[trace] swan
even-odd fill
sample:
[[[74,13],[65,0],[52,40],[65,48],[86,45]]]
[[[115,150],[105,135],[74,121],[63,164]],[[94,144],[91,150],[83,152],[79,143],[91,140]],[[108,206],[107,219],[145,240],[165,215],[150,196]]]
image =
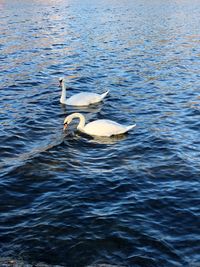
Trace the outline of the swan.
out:
[[[122,125],[116,122],[111,120],[101,119],[93,121],[87,124],[85,124],[85,117],[80,113],[73,113],[65,118],[64,123],[64,127],[63,129],[64,131],[73,119],[77,118],[80,120],[77,129],[82,132],[91,136],[95,136],[108,137],[125,133],[130,130],[136,126],[136,124],[128,126],[124,125]]]
[[[59,80],[61,88],[62,88],[62,92],[60,100],[60,103],[63,104],[74,106],[88,106],[88,105],[97,103],[101,101],[106,97],[109,92],[109,91],[104,92],[106,93],[101,94],[86,92],[84,92],[78,93],[68,98],[66,98],[66,85],[65,80],[64,78],[60,78]]]

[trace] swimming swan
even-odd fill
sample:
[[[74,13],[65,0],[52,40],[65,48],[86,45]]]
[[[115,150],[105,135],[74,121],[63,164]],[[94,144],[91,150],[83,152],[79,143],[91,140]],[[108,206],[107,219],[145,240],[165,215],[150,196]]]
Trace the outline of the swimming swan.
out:
[[[79,123],[77,127],[78,130],[89,135],[94,136],[111,137],[109,136],[117,135],[125,133],[137,125],[135,125],[125,126],[113,121],[104,119],[96,120],[85,125],[85,118],[82,114],[78,113],[73,113],[65,118],[64,123],[64,131],[70,123],[74,118],[76,118],[80,119]]]
[[[86,92],[79,93],[72,96],[66,99],[66,87],[65,80],[64,78],[60,78],[59,80],[61,88],[62,88],[62,92],[60,100],[60,103],[73,106],[87,106],[91,104],[97,103],[103,100],[109,92],[110,91],[104,92],[106,93],[101,94]]]

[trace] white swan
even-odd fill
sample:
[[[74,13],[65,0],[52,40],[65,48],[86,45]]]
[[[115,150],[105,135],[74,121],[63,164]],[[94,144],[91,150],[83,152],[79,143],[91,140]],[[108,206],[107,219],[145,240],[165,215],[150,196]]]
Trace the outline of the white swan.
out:
[[[60,100],[60,103],[73,106],[88,106],[88,105],[97,103],[103,100],[109,92],[110,91],[104,92],[106,93],[101,94],[86,92],[79,93],[72,96],[68,98],[66,98],[66,85],[65,80],[64,78],[60,78],[59,80],[61,88],[62,88],[62,92]]]
[[[73,113],[65,118],[64,123],[64,131],[70,123],[74,118],[78,118],[80,120],[78,125],[77,128],[80,131],[89,135],[94,136],[111,137],[109,136],[117,135],[125,133],[137,125],[134,125],[136,124],[128,126],[122,125],[116,122],[109,120],[102,119],[98,120],[96,120],[85,125],[85,118],[82,114],[78,113]]]

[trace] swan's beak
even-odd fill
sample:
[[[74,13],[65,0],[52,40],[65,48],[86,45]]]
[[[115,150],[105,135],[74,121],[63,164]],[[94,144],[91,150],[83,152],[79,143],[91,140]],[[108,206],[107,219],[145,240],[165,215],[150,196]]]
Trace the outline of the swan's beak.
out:
[[[64,131],[67,129],[68,125],[69,124],[65,123],[63,128],[63,132]]]
[[[59,87],[62,87],[62,80],[59,80]]]

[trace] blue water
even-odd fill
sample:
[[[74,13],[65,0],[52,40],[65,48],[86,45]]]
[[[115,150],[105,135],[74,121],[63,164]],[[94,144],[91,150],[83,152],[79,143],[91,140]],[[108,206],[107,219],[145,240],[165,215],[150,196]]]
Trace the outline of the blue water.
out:
[[[199,193],[200,157],[200,1],[152,0],[109,0],[105,1],[57,0],[42,1],[38,0],[0,0],[0,193],[0,256],[10,256],[34,262],[42,261],[51,264],[58,264],[70,267],[81,267],[96,263],[107,263],[126,266],[141,267],[183,267],[200,267],[200,197]],[[64,134],[62,130],[64,117],[73,112],[82,112],[88,121],[103,118],[111,119],[125,124],[138,124],[128,135],[108,139],[102,138],[94,139],[82,135],[75,130],[76,122],[69,126],[69,131]],[[59,103],[60,91],[58,79],[64,76],[67,80],[69,96],[82,91],[103,92],[109,89],[111,94],[103,103],[86,108],[65,107]]]

